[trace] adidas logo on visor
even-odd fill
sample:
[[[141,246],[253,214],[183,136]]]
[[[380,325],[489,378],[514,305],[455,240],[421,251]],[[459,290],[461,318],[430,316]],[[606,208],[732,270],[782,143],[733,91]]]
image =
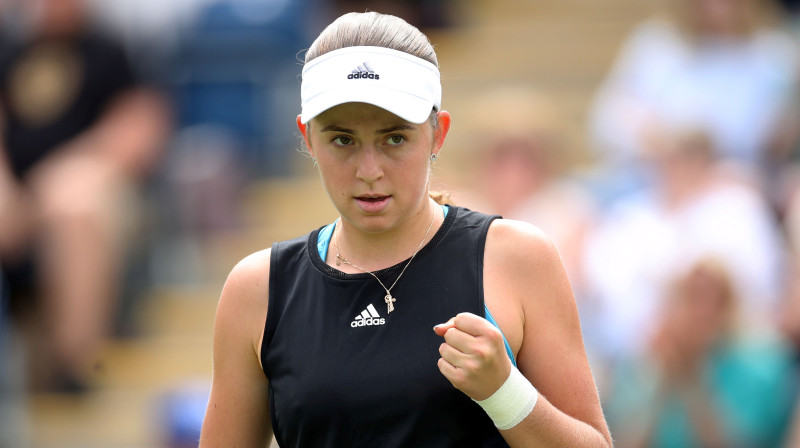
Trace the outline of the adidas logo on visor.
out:
[[[371,304],[358,315],[355,318],[350,324],[352,328],[359,327],[381,325],[385,325],[385,319],[381,318],[374,306]]]
[[[379,75],[374,72],[369,66],[367,62],[363,62],[347,76],[347,79],[379,79]]]

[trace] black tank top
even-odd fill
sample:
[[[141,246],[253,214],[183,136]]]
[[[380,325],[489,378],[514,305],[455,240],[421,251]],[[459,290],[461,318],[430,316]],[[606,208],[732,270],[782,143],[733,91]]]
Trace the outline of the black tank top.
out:
[[[491,220],[498,218],[452,206],[443,224],[428,244],[418,253],[392,291],[396,299],[394,311],[388,316],[382,287],[369,274],[345,274],[327,265],[320,257],[316,245],[319,229],[302,238],[274,244],[272,249],[269,288],[269,309],[261,351],[261,362],[269,383],[271,420],[276,440],[283,447],[508,447],[483,410],[467,396],[453,387],[437,368],[438,347],[444,340],[433,332],[433,326],[446,321],[460,312],[470,312],[480,316],[484,314],[483,283],[483,261],[486,236]],[[405,261],[376,273],[386,285],[391,285],[405,265]]]

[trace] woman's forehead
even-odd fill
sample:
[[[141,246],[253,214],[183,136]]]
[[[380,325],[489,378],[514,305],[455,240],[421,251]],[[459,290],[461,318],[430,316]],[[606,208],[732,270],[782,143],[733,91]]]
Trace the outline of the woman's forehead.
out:
[[[326,125],[373,126],[383,127],[387,125],[406,125],[410,127],[418,127],[413,123],[411,123],[384,109],[367,103],[354,102],[350,102],[335,106],[325,111],[312,120],[324,126]]]

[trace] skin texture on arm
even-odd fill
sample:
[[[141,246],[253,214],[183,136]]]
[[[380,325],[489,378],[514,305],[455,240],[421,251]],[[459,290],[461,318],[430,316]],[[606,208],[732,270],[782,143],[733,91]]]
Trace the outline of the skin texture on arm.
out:
[[[534,226],[509,220],[498,220],[493,223],[488,234],[484,259],[484,288],[487,306],[491,309],[516,355],[520,372],[535,386],[539,393],[538,401],[532,412],[515,427],[501,432],[511,447],[608,447],[612,444],[583,345],[577,309],[570,285],[556,249],[548,239]],[[505,353],[500,332],[483,318],[464,313],[435,330],[446,339],[440,350],[439,368],[452,384],[475,400],[487,399],[503,384],[511,369],[510,361]]]
[[[260,365],[260,341],[267,314],[270,249],[247,256],[233,269],[223,289],[216,314],[214,330],[212,388],[200,440],[200,448],[261,448],[268,447],[272,438],[272,431],[269,410],[268,384]]]

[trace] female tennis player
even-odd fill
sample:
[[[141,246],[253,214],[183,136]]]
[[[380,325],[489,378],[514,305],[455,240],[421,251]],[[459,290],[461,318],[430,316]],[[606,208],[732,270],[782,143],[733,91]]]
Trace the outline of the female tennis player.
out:
[[[436,55],[425,34],[399,18],[370,12],[345,14],[326,28],[306,53],[301,86],[302,111],[296,122],[340,219],[298,239],[277,243],[242,260],[232,271],[222,291],[215,322],[212,389],[199,446],[204,447],[265,447],[273,436],[281,447],[608,447],[612,444],[585,353],[573,294],[556,250],[545,236],[533,226],[434,202],[429,191],[431,166],[441,150],[451,123],[450,115],[441,109],[441,86]]]

